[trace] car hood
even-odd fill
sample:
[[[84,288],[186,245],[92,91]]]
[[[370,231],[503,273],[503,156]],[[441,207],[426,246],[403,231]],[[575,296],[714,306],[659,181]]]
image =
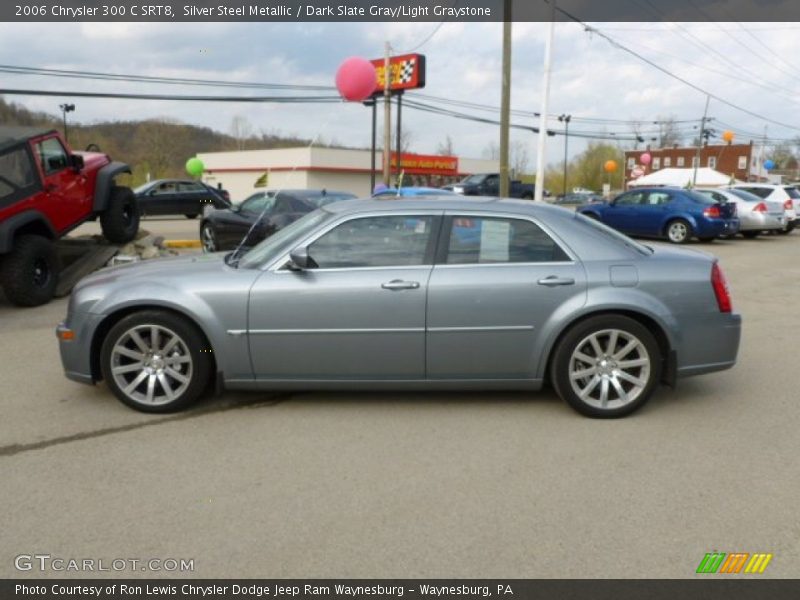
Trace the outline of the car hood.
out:
[[[209,254],[196,254],[142,261],[102,269],[82,279],[75,288],[76,291],[84,287],[99,284],[116,282],[122,279],[128,280],[165,278],[169,280],[176,278],[205,276],[217,272],[222,268],[228,268],[224,262],[225,253],[211,253]]]

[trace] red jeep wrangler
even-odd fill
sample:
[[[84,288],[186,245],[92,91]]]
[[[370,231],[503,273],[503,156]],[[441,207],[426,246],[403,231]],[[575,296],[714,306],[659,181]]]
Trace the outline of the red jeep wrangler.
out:
[[[134,194],[129,188],[115,185],[114,177],[121,173],[130,173],[130,166],[120,162],[113,162],[108,155],[97,152],[73,153],[58,132],[22,127],[0,127],[0,282],[9,301],[20,306],[34,306],[49,302],[55,290],[60,268],[59,259],[53,242],[87,220],[94,220],[99,216],[104,236],[113,243],[126,243],[134,239],[139,227],[139,213]]]

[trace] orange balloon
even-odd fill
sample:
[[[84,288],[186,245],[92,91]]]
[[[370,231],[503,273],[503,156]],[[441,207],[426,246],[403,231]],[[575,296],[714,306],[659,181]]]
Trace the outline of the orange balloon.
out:
[[[609,160],[604,163],[604,169],[607,173],[611,173],[617,170],[617,162],[613,160]]]
[[[722,138],[725,142],[730,143],[734,140],[734,134],[731,130],[727,130],[722,133]]]

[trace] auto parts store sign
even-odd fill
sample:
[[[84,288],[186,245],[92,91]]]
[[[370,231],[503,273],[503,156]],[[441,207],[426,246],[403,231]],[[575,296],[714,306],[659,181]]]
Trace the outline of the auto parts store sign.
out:
[[[458,174],[458,157],[448,156],[424,155],[419,154],[401,153],[399,169],[408,174],[456,175]],[[397,170],[397,154],[393,152],[390,156],[391,165],[394,170]]]

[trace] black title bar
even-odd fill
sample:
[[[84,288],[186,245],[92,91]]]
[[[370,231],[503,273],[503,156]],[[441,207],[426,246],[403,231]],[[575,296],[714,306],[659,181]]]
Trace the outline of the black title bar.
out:
[[[8,22],[86,22],[121,21],[144,22],[207,22],[220,21],[261,22],[469,22],[498,22],[507,20],[504,11],[504,0],[205,0],[153,0],[149,3],[129,0],[4,0],[0,5],[0,20]],[[668,2],[633,2],[629,0],[556,0],[555,20],[603,22],[614,21],[656,22],[661,21],[800,21],[800,4],[795,0],[672,0]],[[553,7],[548,0],[513,0],[511,20],[531,22],[553,21]]]

